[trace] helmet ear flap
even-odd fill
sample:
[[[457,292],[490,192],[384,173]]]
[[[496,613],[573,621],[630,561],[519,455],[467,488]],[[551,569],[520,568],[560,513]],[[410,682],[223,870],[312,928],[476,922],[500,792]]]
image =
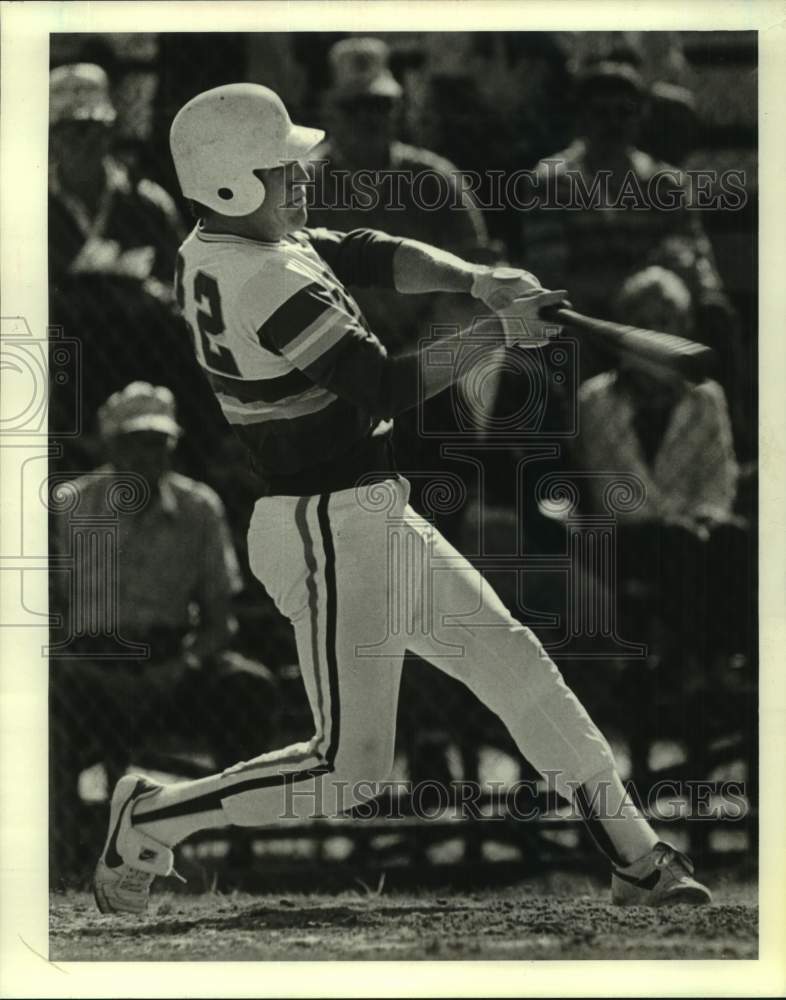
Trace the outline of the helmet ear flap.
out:
[[[203,199],[218,212],[232,216],[239,216],[248,214],[258,209],[264,202],[266,195],[266,188],[258,172],[254,170],[249,174],[245,174],[243,178],[231,186],[223,185],[211,189],[211,200]]]

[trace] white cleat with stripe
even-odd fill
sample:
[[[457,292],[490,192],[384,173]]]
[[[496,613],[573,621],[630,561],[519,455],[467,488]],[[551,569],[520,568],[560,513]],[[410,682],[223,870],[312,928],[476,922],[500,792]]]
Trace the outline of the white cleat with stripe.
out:
[[[649,853],[635,863],[623,868],[615,867],[612,871],[612,903],[622,906],[657,906],[679,904],[702,905],[712,902],[711,891],[693,878],[694,867],[689,858],[666,843],[659,841]]]
[[[156,875],[163,876],[172,875],[184,881],[173,869],[174,858],[172,850],[131,826],[131,815],[135,802],[156,794],[163,787],[137,775],[127,775],[119,780],[112,795],[107,839],[95,871],[93,887],[96,904],[102,913],[143,913],[147,908],[151,884]]]

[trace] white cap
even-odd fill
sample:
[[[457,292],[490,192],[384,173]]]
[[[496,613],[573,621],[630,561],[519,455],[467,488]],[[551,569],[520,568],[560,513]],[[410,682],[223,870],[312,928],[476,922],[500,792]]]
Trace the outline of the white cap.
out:
[[[130,384],[120,391],[113,394],[98,411],[99,426],[101,435],[106,438],[122,434],[143,431],[153,431],[176,437],[183,433],[176,420],[174,396],[168,388],[154,385],[143,381],[138,381]]]
[[[403,91],[388,67],[389,48],[381,39],[370,37],[351,37],[335,43],[329,54],[334,80],[333,97],[339,99],[363,96],[369,96],[395,99],[400,97]]]
[[[110,97],[108,77],[103,69],[97,65],[88,63],[79,63],[57,67],[50,72],[50,125],[54,126],[65,121],[94,121],[110,124],[116,120],[116,112]]]

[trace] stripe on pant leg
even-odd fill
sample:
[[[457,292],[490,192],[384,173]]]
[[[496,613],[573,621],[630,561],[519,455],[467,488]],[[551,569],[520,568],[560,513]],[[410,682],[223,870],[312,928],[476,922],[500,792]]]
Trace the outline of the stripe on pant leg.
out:
[[[220,790],[135,817],[134,825],[138,825],[195,813],[220,810],[224,799],[242,792],[295,783],[333,771],[340,727],[340,715],[336,650],[336,598],[335,553],[327,510],[328,494],[323,494],[319,501],[318,516],[325,558],[326,660],[328,668],[328,695],[330,703],[330,738],[324,761],[302,771],[280,772],[235,783]],[[316,680],[318,708],[321,730],[324,735],[326,721],[320,667],[318,624],[318,594],[316,582],[317,566],[313,543],[306,516],[309,498],[300,498],[296,506],[295,519],[304,547],[304,558],[308,569],[307,586],[311,619],[312,655]],[[278,765],[305,762],[309,757],[322,756],[310,751],[302,755],[293,755],[280,761]],[[276,765],[251,765],[250,771],[256,766],[263,767]]]
[[[340,737],[340,699],[337,657],[337,592],[334,542],[329,518],[328,507],[330,494],[321,494],[317,510],[325,557],[324,573],[326,589],[326,637],[325,642],[327,663],[331,718],[330,739],[325,758],[329,768],[333,769]]]
[[[333,772],[340,734],[340,706],[336,641],[337,633],[337,590],[335,568],[335,550],[328,512],[329,494],[322,494],[318,503],[317,512],[325,558],[324,576],[325,598],[324,602],[326,622],[325,631],[325,660],[327,664],[328,684],[328,695],[330,714],[330,732],[328,746],[324,754],[324,763],[302,772],[293,772],[244,781],[225,789],[220,793],[222,800],[239,793],[282,784],[289,784]],[[317,632],[317,620],[315,614],[313,634]],[[317,566],[311,549],[314,571]],[[325,712],[320,702],[320,712]]]
[[[321,738],[325,731],[325,712],[319,641],[318,599],[316,578],[317,574],[317,565],[312,535],[307,522],[307,508],[311,497],[303,497],[298,499],[295,510],[295,522],[302,542],[304,561],[307,569],[306,584],[310,622],[310,634],[311,656],[316,692],[316,701],[317,731]],[[233,768],[233,774],[247,774],[256,770],[267,769],[278,764],[303,763],[311,757],[319,758],[314,766],[320,766],[322,762],[322,755],[318,753],[319,740],[313,750],[301,755],[293,761],[290,757],[274,764],[248,762],[248,766]]]
[[[601,820],[596,814],[587,793],[584,785],[579,785],[576,791],[576,799],[588,830],[599,848],[614,865],[623,866],[627,864],[622,858],[613,843]]]
[[[220,811],[224,801],[227,797],[247,791],[291,784],[326,773],[330,770],[326,765],[321,764],[304,771],[280,772],[260,778],[252,779],[237,783],[228,788],[222,789],[156,810],[133,816],[132,825],[137,826],[187,815],[193,815],[201,812]],[[314,755],[309,754],[304,759]]]
[[[317,579],[317,566],[313,542],[307,519],[307,508],[310,497],[299,498],[295,512],[296,524],[302,540],[304,558],[307,569],[306,583],[311,625],[311,651],[316,690],[318,721],[318,732],[322,735],[325,730],[325,717],[319,649],[319,632]]]

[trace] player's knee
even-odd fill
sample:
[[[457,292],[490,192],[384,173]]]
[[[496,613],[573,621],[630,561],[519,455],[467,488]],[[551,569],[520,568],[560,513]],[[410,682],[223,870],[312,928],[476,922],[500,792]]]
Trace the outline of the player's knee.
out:
[[[357,772],[360,777],[371,782],[382,782],[388,780],[393,770],[393,746],[386,741],[381,740],[372,744],[368,744],[357,768]]]
[[[392,775],[394,759],[394,746],[392,741],[379,738],[370,737],[353,747],[348,747],[346,752],[339,751],[336,761],[336,774],[347,781],[349,794],[354,805],[375,797]]]

